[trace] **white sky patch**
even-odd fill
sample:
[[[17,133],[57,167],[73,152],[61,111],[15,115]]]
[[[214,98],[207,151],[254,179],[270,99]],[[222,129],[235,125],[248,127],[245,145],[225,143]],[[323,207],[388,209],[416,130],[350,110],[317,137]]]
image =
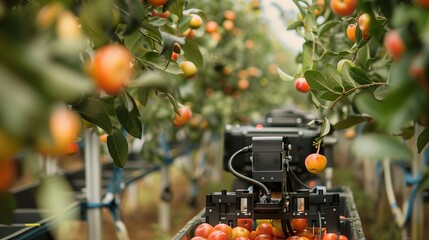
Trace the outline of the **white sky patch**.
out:
[[[295,53],[301,52],[302,48],[302,44],[304,43],[304,39],[295,32],[295,30],[287,30],[287,27],[285,19],[282,19],[278,8],[273,5],[276,4],[284,9],[286,16],[290,19],[296,19],[298,15],[299,11],[295,4],[289,0],[261,0],[260,2],[261,4],[262,16],[269,24],[273,31],[279,38],[284,45]]]

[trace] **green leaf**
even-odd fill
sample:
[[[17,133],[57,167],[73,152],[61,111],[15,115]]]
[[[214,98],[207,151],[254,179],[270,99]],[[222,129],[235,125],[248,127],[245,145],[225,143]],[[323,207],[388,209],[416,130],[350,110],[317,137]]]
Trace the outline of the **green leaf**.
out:
[[[363,92],[359,94],[354,98],[354,99],[355,104],[359,112],[368,114],[376,119],[378,119],[380,115],[381,107],[381,102],[376,99],[375,99],[373,95],[367,92]]]
[[[389,86],[387,85],[382,85],[378,87],[377,87],[374,92],[374,97],[378,100],[383,100],[386,96],[387,92],[388,94]]]
[[[323,73],[317,70],[309,70],[304,73],[304,76],[310,86],[311,90],[316,90],[340,94],[340,93],[332,89],[332,82],[327,80]]]
[[[149,88],[164,89],[171,86],[172,85],[167,77],[167,75],[159,71],[145,71],[145,72],[138,77],[138,78],[133,80],[128,86],[130,88]]]
[[[130,51],[134,56],[139,57],[139,58],[144,56],[149,50],[149,49],[143,47],[142,41],[143,41],[145,37],[141,32],[136,31],[131,34],[125,36],[124,39],[124,44]]]
[[[16,207],[16,205],[15,198],[13,194],[9,192],[1,192],[0,195],[0,213],[1,211],[0,218],[0,224],[12,224],[13,218],[13,213]]]
[[[368,78],[367,72],[360,68],[356,67],[352,67],[349,69],[350,73],[350,77],[356,82],[362,85],[368,84],[373,82]]]
[[[171,0],[167,2],[167,6],[169,11],[173,14],[177,15],[180,19],[181,18],[183,17],[184,1],[185,0],[180,0],[172,1]]]
[[[348,115],[346,119],[339,121],[334,125],[334,127],[336,130],[345,129],[356,125],[369,120],[371,119],[370,117],[366,117],[361,115]]]
[[[198,46],[193,40],[187,39],[185,45],[181,48],[184,50],[185,54],[184,54],[186,59],[189,61],[193,62],[197,67],[198,68],[202,68],[203,66],[203,58]]]
[[[161,58],[161,57],[158,52],[147,52],[144,56],[144,58],[140,59],[140,60],[146,64],[155,68],[169,73],[178,75],[183,73],[183,72],[175,61],[171,61],[170,59]]]
[[[320,136],[315,139],[316,142],[318,142],[322,140],[323,138],[324,137],[330,133],[330,121],[325,117],[323,120],[323,122],[321,128]]]
[[[127,28],[125,32],[127,34],[131,33],[138,28],[141,23],[147,14],[147,10],[139,0],[128,0],[124,2],[127,4],[128,11],[127,20],[126,18],[127,24]]]
[[[325,74],[328,81],[332,84],[332,88],[334,89],[339,88],[337,89],[342,89],[340,91],[344,92],[344,89],[341,77],[338,73],[336,67],[335,67],[332,65],[328,64],[324,69],[324,74]]]
[[[360,65],[365,67],[365,66],[367,62],[370,58],[370,56],[369,45],[366,45],[364,46],[358,50],[357,55],[357,63],[361,64]]]
[[[278,72],[280,78],[284,81],[289,82],[293,81],[294,77],[293,79],[293,76],[290,75],[283,71],[279,68],[277,68],[277,72]]]
[[[141,26],[142,28],[140,29],[142,33],[143,33],[149,36],[153,39],[155,39],[158,43],[162,42],[163,38],[161,33],[158,28],[151,24],[147,23],[142,23]]]
[[[429,140],[429,129],[427,126],[419,135],[417,139],[417,145],[418,153],[422,153],[421,152],[425,147],[428,144]]]
[[[397,138],[391,136],[378,134],[368,134],[357,137],[353,143],[351,149],[353,153],[366,159],[373,160],[381,160],[385,159],[398,160],[413,160],[413,155],[404,143]]]
[[[85,75],[80,73],[75,70],[60,64],[52,62],[49,62],[46,70],[42,72],[42,77],[40,83],[45,93],[55,99],[59,100],[63,100],[67,102],[71,102],[76,100],[84,94],[87,94],[93,91],[95,86],[93,81]]]
[[[114,104],[116,112],[116,115],[123,128],[131,135],[136,138],[141,138],[142,134],[142,124],[140,118],[140,114],[137,108],[137,106],[133,98],[124,90],[115,100]]]
[[[324,24],[319,27],[318,31],[318,35],[319,37],[324,34],[324,33],[328,31],[333,27],[334,27],[339,23],[341,22],[337,21],[326,21]]]
[[[316,108],[320,108],[321,106],[321,104],[317,97],[315,96],[313,92],[310,91],[310,93],[311,99]]]
[[[293,30],[299,27],[304,26],[304,25],[303,21],[299,20],[297,21],[295,21],[288,25],[287,30]]]
[[[111,134],[110,133],[107,139],[107,144],[109,153],[113,160],[114,164],[118,167],[122,168],[126,165],[128,154],[128,144],[126,138],[118,128],[114,127]]]
[[[86,120],[97,125],[98,126],[103,129],[106,133],[110,133],[112,130],[112,122],[110,118],[108,113],[104,107],[104,105],[100,100],[92,98],[89,98],[74,106],[74,109]]]
[[[330,101],[333,101],[337,99],[341,96],[341,94],[330,92],[327,92],[323,93],[321,96],[320,94],[320,98]]]
[[[382,107],[380,109],[379,123],[382,128],[388,130],[394,130],[401,129],[405,123],[418,117],[421,111],[424,107],[422,103],[425,102],[427,96],[425,91],[419,88],[419,86],[413,82],[410,81],[397,88],[390,91],[383,101]]]
[[[302,71],[305,72],[308,70],[313,69],[314,62],[313,61],[312,57],[313,50],[310,45],[311,44],[307,42],[303,44],[302,62]]]

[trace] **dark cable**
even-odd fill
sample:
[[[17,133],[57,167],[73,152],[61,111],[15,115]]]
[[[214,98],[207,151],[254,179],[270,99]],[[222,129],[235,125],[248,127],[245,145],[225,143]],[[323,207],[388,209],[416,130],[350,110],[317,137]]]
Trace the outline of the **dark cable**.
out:
[[[256,180],[243,175],[233,169],[232,164],[233,160],[239,155],[243,153],[251,152],[252,151],[252,147],[251,145],[249,146],[244,147],[233,154],[230,158],[228,162],[228,168],[231,173],[238,178],[239,178],[246,181],[258,186],[259,187],[264,191],[268,201],[269,200],[271,199],[271,194],[269,190],[265,185],[260,182]]]
[[[300,180],[296,175],[292,169],[289,169],[289,171],[299,184],[300,184],[304,187],[308,189],[311,189],[311,187],[310,187]]]

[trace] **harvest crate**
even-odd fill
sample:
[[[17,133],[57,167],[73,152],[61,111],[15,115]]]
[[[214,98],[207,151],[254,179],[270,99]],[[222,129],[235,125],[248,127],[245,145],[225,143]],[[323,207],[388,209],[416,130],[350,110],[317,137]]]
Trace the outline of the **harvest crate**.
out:
[[[341,234],[347,236],[349,240],[363,240],[365,239],[359,215],[356,207],[354,201],[353,195],[351,191],[348,187],[341,187],[341,188],[329,190],[328,192],[336,193],[340,193],[340,215],[346,216],[345,220],[340,221]],[[175,240],[192,239],[194,230],[197,226],[205,221],[205,209],[202,209],[199,213],[188,222],[171,240]]]

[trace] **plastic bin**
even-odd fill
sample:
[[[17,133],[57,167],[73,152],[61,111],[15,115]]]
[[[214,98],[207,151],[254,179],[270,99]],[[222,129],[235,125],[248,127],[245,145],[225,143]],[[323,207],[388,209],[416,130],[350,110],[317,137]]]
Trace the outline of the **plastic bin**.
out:
[[[341,234],[347,236],[349,240],[363,240],[365,239],[359,215],[356,207],[354,201],[353,195],[348,187],[342,187],[340,188],[328,190],[328,192],[336,193],[340,193],[340,207],[341,215],[345,216],[345,220],[341,220],[340,225],[341,230]],[[177,240],[192,239],[194,230],[197,226],[205,221],[205,209],[203,208],[200,212],[187,223],[171,240]]]

